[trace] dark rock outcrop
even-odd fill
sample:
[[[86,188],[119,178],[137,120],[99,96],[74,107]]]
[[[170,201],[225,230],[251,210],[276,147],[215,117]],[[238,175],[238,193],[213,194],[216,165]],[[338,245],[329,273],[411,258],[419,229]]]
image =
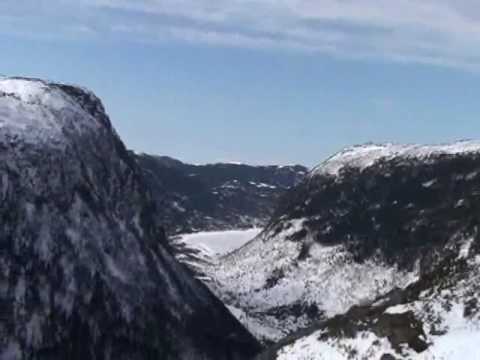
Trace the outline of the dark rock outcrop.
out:
[[[291,241],[303,241],[307,234],[313,242],[325,245],[345,244],[357,262],[362,262],[379,252],[387,263],[396,264],[405,269],[412,270],[419,259],[422,272],[428,272],[449,243],[455,238],[464,239],[472,235],[480,224],[480,152],[445,154],[440,152],[427,157],[406,157],[380,158],[371,166],[363,168],[345,166],[334,176],[320,172],[314,173],[305,181],[282,198],[269,228],[270,232],[280,232],[289,219],[305,219],[302,228],[291,236]]]
[[[263,227],[270,219],[279,197],[302,180],[307,172],[306,168],[302,166],[254,166],[238,164],[225,164],[193,165],[184,163],[168,157],[154,156],[143,154],[133,154],[142,170],[159,208],[168,234],[174,234],[201,231],[224,230],[237,229],[253,227]]]
[[[1,360],[32,359],[103,359],[249,359],[260,349],[258,343],[233,317],[217,299],[181,265],[175,261],[170,251],[151,195],[141,170],[114,131],[99,99],[85,89],[28,79],[0,79],[0,285],[0,356]]]

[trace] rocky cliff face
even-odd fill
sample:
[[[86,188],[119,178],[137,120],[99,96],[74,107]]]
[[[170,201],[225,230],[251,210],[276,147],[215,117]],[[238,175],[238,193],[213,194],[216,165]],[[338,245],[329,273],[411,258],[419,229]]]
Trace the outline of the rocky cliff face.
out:
[[[431,147],[418,146],[370,145],[350,148],[334,156],[318,167],[300,184],[283,197],[272,221],[258,238],[224,259],[210,270],[217,280],[210,285],[254,333],[265,340],[277,340],[293,334],[267,355],[287,359],[343,359],[380,358],[384,353],[398,358],[429,355],[436,359],[447,359],[444,346],[458,335],[469,349],[468,332],[473,331],[470,337],[478,338],[478,312],[475,304],[480,294],[477,287],[480,213],[480,144],[475,142],[462,142],[450,145]]]
[[[135,157],[154,195],[154,199],[161,210],[167,232],[173,234],[201,231],[226,230],[256,227],[262,227],[268,223],[279,197],[284,194],[287,190],[301,181],[307,173],[307,169],[302,166],[253,166],[238,164],[226,164],[194,165],[186,164],[172,158],[146,155],[136,153]]]
[[[91,93],[83,89],[31,79],[4,79],[0,80],[0,293],[0,356],[2,360],[21,359],[249,359],[259,350],[258,344],[203,285],[195,280],[171,255],[151,195],[148,191],[141,171],[114,131],[100,101]]]

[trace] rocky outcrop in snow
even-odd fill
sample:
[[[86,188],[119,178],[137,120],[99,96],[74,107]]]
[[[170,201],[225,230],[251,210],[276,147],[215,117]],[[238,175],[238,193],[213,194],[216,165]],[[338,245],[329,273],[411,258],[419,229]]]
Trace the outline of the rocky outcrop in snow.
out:
[[[476,350],[480,335],[480,309],[478,304],[480,295],[480,272],[478,268],[480,257],[478,250],[478,240],[475,239],[477,250],[472,247],[474,239],[469,239],[460,246],[459,252],[453,251],[448,254],[435,269],[404,289],[395,289],[367,304],[355,306],[345,313],[317,323],[284,339],[259,357],[259,360],[275,359],[279,360],[308,359],[328,360],[365,359],[398,360],[402,359],[423,360],[451,360],[456,359],[475,360],[478,356]]]
[[[29,359],[241,359],[251,358],[259,349],[257,342],[233,317],[219,301],[181,265],[174,260],[157,216],[154,202],[147,188],[142,172],[114,131],[100,101],[90,92],[76,87],[29,79],[0,79],[0,251],[0,358],[4,360]]]

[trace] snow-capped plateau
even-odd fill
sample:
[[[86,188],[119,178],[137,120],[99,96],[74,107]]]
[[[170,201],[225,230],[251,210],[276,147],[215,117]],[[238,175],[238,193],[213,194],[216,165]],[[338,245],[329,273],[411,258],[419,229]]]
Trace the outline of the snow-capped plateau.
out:
[[[260,349],[259,344],[230,313],[218,299],[181,264],[176,261],[162,227],[161,220],[141,169],[114,131],[99,99],[90,92],[77,87],[21,78],[0,79],[0,246],[0,360],[120,359],[173,359],[251,359]]]
[[[204,269],[212,280],[207,283],[256,337],[266,343],[281,341],[264,355],[268,358],[295,359],[335,359],[334,354],[343,359],[375,359],[385,355],[384,359],[408,359],[410,353],[421,359],[449,359],[442,347],[468,328],[474,338],[479,335],[475,328],[477,307],[464,305],[480,295],[475,284],[477,277],[474,266],[460,267],[465,262],[474,263],[480,247],[478,231],[480,223],[480,155],[475,142],[461,142],[439,148],[415,146],[415,151],[396,152],[392,149],[386,151],[390,156],[375,156],[375,160],[366,160],[363,151],[337,162],[334,171],[329,168],[328,161],[314,170],[303,182],[289,191],[282,197],[270,223],[254,240]],[[438,334],[432,326],[432,317],[449,319],[460,312],[451,313],[447,304],[443,313],[429,310],[430,305],[454,299],[451,308],[469,307],[468,315],[457,319],[458,331],[446,327]],[[382,315],[388,308],[374,303],[389,296],[391,306],[410,304],[416,310],[399,316]],[[404,334],[404,326],[415,326],[421,330],[413,339]],[[375,352],[367,346],[370,342],[378,348]],[[457,283],[448,283],[448,278],[459,279]],[[336,156],[338,161],[342,156],[347,150]]]
[[[82,89],[75,95],[80,95],[85,98],[84,100],[95,107],[86,112],[74,96],[66,94],[62,89],[67,87],[57,84],[51,84],[40,80],[34,81],[22,78],[0,78],[0,127],[3,141],[13,141],[17,137],[21,137],[24,142],[40,142],[47,146],[65,146],[65,132],[75,133],[80,135],[89,132],[96,132],[101,131],[102,121],[94,117],[105,113],[102,104],[92,93]]]
[[[155,201],[160,209],[167,233],[173,235],[206,231],[210,232],[263,227],[268,223],[279,197],[303,179],[308,171],[305,167],[297,165],[287,166],[254,166],[242,164],[226,163],[221,163],[202,165],[191,165],[169,157],[143,154],[134,154],[153,193]]]
[[[373,165],[380,160],[388,161],[394,159],[420,159],[427,162],[429,158],[434,158],[440,155],[453,155],[471,153],[478,153],[480,150],[480,141],[466,140],[449,144],[429,145],[417,145],[413,144],[407,145],[390,143],[382,144],[368,144],[349,147],[339,152],[322,163],[312,171],[311,175],[325,174],[334,175],[338,175],[342,169],[349,168],[356,168],[361,170]]]

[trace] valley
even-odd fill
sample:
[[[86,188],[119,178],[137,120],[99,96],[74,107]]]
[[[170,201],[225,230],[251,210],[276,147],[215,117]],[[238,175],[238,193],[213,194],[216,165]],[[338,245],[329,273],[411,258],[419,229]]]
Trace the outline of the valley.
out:
[[[480,141],[463,141],[441,145],[367,144],[345,148],[310,171],[302,166],[257,166],[234,164],[191,165],[168,157],[129,152],[115,130],[100,99],[90,91],[79,87],[26,78],[0,78],[0,216],[2,220],[0,264],[0,360],[122,359],[224,360],[403,360],[476,360],[476,344],[480,337],[480,271]]]
[[[196,270],[203,274],[202,279],[233,313],[268,348],[260,359],[455,359],[465,356],[464,346],[470,347],[479,335],[480,325],[477,303],[479,294],[477,265],[478,261],[478,158],[479,143],[466,141],[437,147],[415,146],[367,145],[346,149],[312,171],[305,180],[283,197],[267,227],[251,241],[214,261],[196,263]],[[462,346],[452,346],[456,341]]]

